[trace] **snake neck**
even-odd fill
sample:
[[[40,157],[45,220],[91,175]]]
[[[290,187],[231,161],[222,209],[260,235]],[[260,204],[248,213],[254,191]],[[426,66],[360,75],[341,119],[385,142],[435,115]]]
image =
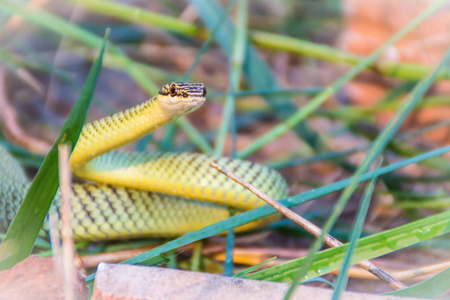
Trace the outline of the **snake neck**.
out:
[[[85,164],[94,158],[119,147],[134,141],[154,130],[170,122],[179,117],[160,104],[157,97],[155,97],[145,102],[129,109],[87,124],[83,128],[75,148],[71,156],[70,163],[73,171],[76,175],[78,170],[82,169]]]

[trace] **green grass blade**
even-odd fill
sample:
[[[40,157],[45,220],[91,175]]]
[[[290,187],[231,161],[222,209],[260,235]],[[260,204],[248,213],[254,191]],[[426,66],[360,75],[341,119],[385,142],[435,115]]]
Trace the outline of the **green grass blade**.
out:
[[[266,165],[274,169],[281,169],[308,163],[325,160],[331,160],[335,158],[343,157],[358,151],[369,149],[371,144],[367,145],[360,146],[346,150],[342,151],[329,152],[305,157],[298,158],[279,161],[271,162],[267,162]]]
[[[239,85],[241,78],[247,40],[248,5],[248,0],[242,0],[238,2],[237,11],[237,19],[236,24],[241,30],[234,32],[233,50],[230,59],[230,90],[233,92],[239,90]],[[225,141],[229,130],[233,136],[231,157],[234,157],[236,144],[235,105],[235,99],[232,93],[226,99],[226,101],[223,107],[222,120],[218,130],[215,146],[214,156],[223,156]],[[227,232],[227,240],[226,255],[224,265],[224,276],[232,276],[234,272],[233,254],[234,248],[234,243],[235,233],[233,228]],[[230,217],[234,215],[235,209],[230,207],[229,209]]]
[[[234,229],[232,229],[227,232],[227,238],[225,256],[224,266],[224,270],[223,275],[226,276],[233,276],[234,272],[234,261],[233,256],[234,258],[235,237],[235,233]],[[235,213],[235,209],[230,207],[229,210],[229,216],[231,217],[236,214]]]
[[[66,36],[79,41],[95,49],[100,49],[102,42],[102,38],[92,33],[61,18],[37,8],[30,8],[29,6],[19,5],[11,1],[0,2],[0,9],[10,13],[18,14],[27,20],[37,24],[62,36]],[[133,79],[147,92],[152,95],[154,95],[160,90],[145,74],[142,69],[123,52],[119,47],[109,44],[107,51],[115,56],[114,61],[120,69],[128,72]]]
[[[58,145],[62,143],[75,146],[84,123],[86,115],[94,90],[99,72],[101,68],[103,55],[106,45],[106,41],[109,34],[109,30],[106,35],[99,54],[92,67],[80,96],[69,115],[52,147],[46,156],[42,165],[39,169],[32,183],[0,246],[0,270],[7,269],[24,259],[30,254],[45,217],[54,197],[59,185],[58,170]]]
[[[62,35],[66,34],[73,38],[83,42],[94,48],[100,48],[102,43],[102,39],[95,35],[62,19],[44,11],[24,5],[9,0],[0,2],[0,10],[8,13],[17,14],[25,18],[25,19],[33,22]]]
[[[173,32],[187,36],[197,36],[206,37],[207,34],[193,24],[185,22],[170,16],[161,15],[144,9],[140,7],[102,0],[67,0],[65,1],[75,3],[93,12],[117,18],[132,23],[154,26]],[[263,47],[280,51],[284,51],[333,62],[345,63],[355,65],[365,58],[351,53],[336,49],[328,46],[278,34],[260,31],[251,31],[249,37],[253,44]],[[369,66],[373,71],[390,76],[400,78],[412,80],[418,80],[430,72],[431,68],[427,66],[414,64],[386,62],[378,62]],[[446,70],[438,75],[438,79],[450,79],[450,70]]]
[[[239,85],[242,74],[243,63],[245,55],[247,40],[247,36],[248,2],[244,0],[238,2],[237,18],[237,22],[236,26],[241,29],[234,32],[233,49],[230,58],[231,62],[230,79],[230,89],[231,93],[227,96],[225,104],[223,108],[222,121],[218,130],[215,147],[214,156],[222,156],[224,148],[226,137],[235,117],[235,100],[233,93],[239,89]],[[232,146],[234,152],[235,145]]]
[[[233,276],[236,277],[243,277],[243,276],[256,270],[267,263],[276,259],[278,258],[276,257],[272,257],[256,265],[252,266],[248,268],[243,271],[240,272]]]
[[[433,238],[442,235],[450,233],[450,225],[448,221],[450,217],[450,211],[446,211],[423,219],[406,224],[401,226],[359,239],[357,248],[351,260],[351,265],[360,261],[373,259]],[[319,252],[316,256],[306,275],[308,279],[323,275],[340,269],[347,253],[349,244],[344,245]],[[299,269],[305,262],[307,258],[302,258],[245,276],[245,278],[262,280],[292,282]]]
[[[186,234],[181,237],[166,243],[158,247],[138,255],[121,263],[132,264],[148,264],[151,259],[166,252],[188,244],[211,236],[216,235],[237,227],[241,226],[270,215],[277,213],[275,209],[268,205],[259,208],[251,210],[217,223],[208,226],[202,229]],[[282,204],[288,207],[292,207],[340,190],[346,187],[352,181],[352,177],[335,183],[300,194],[281,201]],[[379,169],[378,174],[381,176],[388,173],[411,164],[416,163],[429,158],[441,155],[450,151],[450,145],[424,154],[419,156],[389,165]],[[359,183],[373,178],[377,173],[372,171],[358,177]],[[96,274],[92,274],[85,279],[92,285],[95,275]]]
[[[450,57],[450,50],[434,72],[419,82],[414,89],[409,97],[406,99],[397,112],[378,136],[373,143],[364,160],[355,173],[352,181],[345,189],[339,198],[330,216],[324,226],[321,236],[317,238],[310,249],[310,252],[304,264],[300,270],[287,295],[291,294],[297,285],[296,281],[300,280],[306,275],[309,265],[313,260],[316,253],[323,245],[323,235],[329,232],[342,212],[346,204],[355,190],[357,186],[359,178],[366,171],[376,158],[385,148],[404,120],[432,84],[440,70],[447,64]],[[426,16],[430,9],[435,8],[432,4],[421,16]]]
[[[174,17],[159,14],[141,8],[123,4],[114,1],[96,0],[71,0],[74,4],[79,5],[94,12],[111,16],[126,20],[133,23],[156,26],[172,32],[182,34],[188,36],[194,36],[200,33],[200,31],[195,25],[180,20]]]
[[[423,151],[415,147],[402,143],[398,141],[393,140],[388,144],[388,149],[394,153],[400,156],[407,157],[411,157],[419,155]],[[448,173],[450,172],[450,161],[445,158],[434,158],[421,164],[431,169]],[[368,138],[369,139],[374,139],[376,136],[375,129],[372,133],[371,130],[363,130],[357,125],[358,121],[349,125],[352,131]],[[423,98],[422,102],[426,100]]]
[[[176,125],[183,129],[185,133],[194,144],[201,150],[205,153],[209,155],[212,155],[213,151],[211,147],[208,142],[202,135],[191,123],[187,118],[183,117],[181,118],[180,118],[175,121]]]
[[[410,287],[400,290],[387,293],[385,295],[392,295],[405,297],[424,298],[428,299],[437,297],[450,288],[449,284],[450,274],[450,268],[448,268],[429,279],[425,281]]]
[[[330,85],[312,99],[294,114],[271,130],[264,134],[243,150],[237,154],[237,158],[243,158],[247,156],[284,134],[289,130],[293,128],[321,106],[331,96],[344,86],[349,81],[362,71],[375,62],[378,57],[389,47],[399,40],[425,20],[445,3],[447,0],[439,0],[441,1],[436,1],[428,8],[394,35],[387,41],[379,47],[369,56],[360,62],[348,72]]]
[[[347,150],[324,153],[319,154],[306,157],[296,158],[292,158],[275,161],[266,162],[265,164],[271,168],[278,169],[286,168],[299,165],[323,160],[331,160],[335,158],[346,156],[355,152],[365,150],[370,148],[371,144],[367,144],[352,148]],[[425,133],[435,129],[450,125],[450,120],[446,120],[427,126],[421,128],[417,130],[402,134],[397,136],[393,141],[402,141]]]
[[[231,0],[227,5],[224,10],[217,23],[215,28],[213,28],[213,29],[197,53],[194,60],[192,64],[188,70],[183,77],[183,80],[189,80],[192,73],[195,68],[198,64],[203,54],[207,51],[214,40],[216,35],[222,24],[226,19],[228,14],[233,6],[236,0]]]
[[[212,155],[213,151],[207,141],[195,128],[188,120],[188,119],[184,117],[176,120],[173,124],[177,125],[183,129],[193,143],[201,150],[208,155]],[[189,80],[192,73],[195,68],[199,62],[201,57],[207,50],[213,41],[216,34],[222,23],[226,18],[229,11],[232,7],[235,0],[233,0],[228,3],[226,8],[223,14],[220,18],[216,26],[201,47],[196,56],[193,63],[185,74],[182,80]],[[171,124],[167,125],[171,127]]]
[[[403,200],[399,203],[394,204],[395,207],[405,210],[408,209],[416,209],[423,208],[441,210],[450,208],[450,197],[444,199],[434,200],[424,199],[427,197],[424,197],[423,201],[417,202],[419,201],[405,201]]]
[[[349,235],[349,239],[350,241],[347,253],[336,284],[332,299],[335,300],[339,299],[342,291],[346,289],[348,281],[348,270],[350,266],[350,262],[357,244],[357,240],[360,238],[363,228],[364,222],[366,218],[369,209],[370,201],[374,191],[376,181],[379,176],[374,176],[371,180],[367,185],[364,191],[358,210],[356,219],[353,225]],[[378,169],[381,164],[382,160],[380,160],[376,169]]]
[[[203,241],[199,241],[194,244],[194,248],[193,253],[191,259],[191,265],[190,270],[193,271],[197,272],[201,270],[200,269],[202,258]]]
[[[286,51],[292,53],[320,59],[327,61],[339,63],[345,63],[353,65],[359,64],[364,58],[364,57],[327,46],[296,38],[262,31],[252,31],[249,38],[255,45],[279,51]],[[378,73],[393,77],[400,78],[407,80],[419,80],[424,76],[431,71],[430,67],[424,65],[404,63],[385,62],[381,61],[368,66],[368,68]],[[438,75],[438,79],[450,79],[450,70],[446,69]]]
[[[323,87],[309,87],[305,88],[281,89],[280,88],[276,89],[262,89],[254,90],[236,91],[232,93],[235,98],[247,97],[256,95],[261,96],[297,96],[301,95],[308,96],[313,96],[317,94],[322,91],[323,91]],[[216,92],[210,93],[210,97],[223,97],[227,96],[232,92]]]
[[[259,55],[252,45],[249,42],[246,46],[246,54],[243,67],[243,71],[246,76],[248,82],[257,90],[279,90],[280,86],[272,71],[268,65]],[[209,0],[191,0],[191,3],[195,5],[204,23],[210,30],[216,27],[217,21],[223,13],[223,9],[217,1]],[[279,119],[283,120],[288,118],[297,108],[293,101],[288,97],[281,95],[264,94],[264,98]],[[232,57],[233,47],[234,27],[228,18],[217,33],[216,40],[228,57]],[[302,122],[292,128],[299,136],[316,149],[319,147],[319,136]]]
[[[3,10],[9,13],[19,14],[26,19],[63,36],[68,36],[96,49],[100,48],[102,39],[94,34],[75,25],[61,18],[36,8],[30,8],[26,6],[16,4],[10,1],[0,2],[0,11]],[[138,85],[150,95],[153,96],[158,93],[159,88],[145,73],[141,65],[135,62],[131,59],[117,46],[109,44],[108,49],[109,56],[111,63],[119,69],[128,73]],[[209,147],[208,143],[196,129],[188,124],[186,120],[182,121],[179,119],[176,124],[184,130],[190,130],[186,133],[190,138],[193,137],[195,138],[191,141],[203,150]]]
[[[172,147],[173,141],[175,137],[175,135],[177,131],[175,124],[176,123],[170,122],[172,123],[167,124],[164,129],[164,135],[160,143],[160,147],[162,151],[169,151]]]

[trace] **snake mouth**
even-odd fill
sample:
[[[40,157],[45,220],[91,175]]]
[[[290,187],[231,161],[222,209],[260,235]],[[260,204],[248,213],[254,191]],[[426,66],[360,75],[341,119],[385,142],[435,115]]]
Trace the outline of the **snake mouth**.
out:
[[[202,106],[205,101],[205,98],[203,97],[201,98],[191,98],[189,102],[185,103],[186,107],[186,113],[189,113],[194,111],[200,107],[201,106]]]
[[[205,101],[205,97],[190,97],[186,98],[178,97],[177,98],[173,98],[168,101],[164,101],[164,107],[172,114],[180,116],[194,111],[201,107]]]

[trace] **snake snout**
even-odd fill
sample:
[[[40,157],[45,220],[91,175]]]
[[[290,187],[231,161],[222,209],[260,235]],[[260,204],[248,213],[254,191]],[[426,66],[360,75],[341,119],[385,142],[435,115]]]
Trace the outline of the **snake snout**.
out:
[[[205,87],[203,83],[191,82],[174,82],[167,84],[160,90],[159,95],[160,102],[164,104],[171,111],[176,111],[180,114],[186,114],[195,110],[199,108],[205,101],[205,97],[207,92]]]

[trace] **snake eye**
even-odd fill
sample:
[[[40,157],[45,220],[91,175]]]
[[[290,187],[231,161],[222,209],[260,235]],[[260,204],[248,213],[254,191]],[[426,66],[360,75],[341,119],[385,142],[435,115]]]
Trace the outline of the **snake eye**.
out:
[[[205,97],[207,93],[207,90],[205,86],[203,89],[203,91],[202,96]]]
[[[172,85],[170,88],[170,95],[174,97],[175,96],[178,94],[178,87],[177,89],[176,85]]]

